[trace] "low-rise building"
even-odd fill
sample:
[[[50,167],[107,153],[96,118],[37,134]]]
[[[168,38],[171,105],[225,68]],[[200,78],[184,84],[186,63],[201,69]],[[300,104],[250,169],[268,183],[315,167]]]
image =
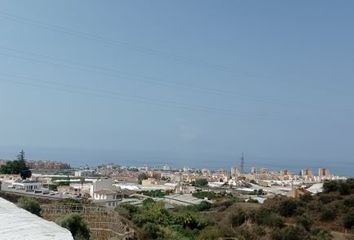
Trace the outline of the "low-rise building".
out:
[[[98,204],[108,207],[115,207],[119,204],[117,203],[122,200],[122,196],[118,191],[108,190],[97,190],[99,191],[95,191],[93,197],[93,201]]]

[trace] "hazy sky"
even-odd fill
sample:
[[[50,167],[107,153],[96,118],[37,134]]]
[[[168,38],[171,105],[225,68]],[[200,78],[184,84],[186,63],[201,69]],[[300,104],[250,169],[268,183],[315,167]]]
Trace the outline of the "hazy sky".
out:
[[[351,174],[354,167],[354,13],[354,1],[205,1],[168,1],[164,0],[144,1],[28,1],[0,0],[0,158],[11,158],[23,147],[29,158],[56,159],[82,164],[103,162],[170,163],[175,166],[226,167],[239,163],[240,152],[245,152],[247,166],[292,167],[306,167],[327,166],[342,174]]]

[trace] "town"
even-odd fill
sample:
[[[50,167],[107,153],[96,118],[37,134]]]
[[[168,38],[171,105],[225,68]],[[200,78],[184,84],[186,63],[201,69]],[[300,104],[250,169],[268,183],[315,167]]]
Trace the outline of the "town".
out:
[[[197,204],[204,200],[213,201],[211,196],[216,193],[229,194],[246,201],[250,200],[262,203],[267,199],[279,195],[296,198],[306,193],[317,193],[322,191],[322,185],[325,180],[345,180],[346,177],[333,175],[328,168],[318,168],[318,174],[313,174],[312,169],[301,169],[299,174],[292,173],[288,170],[275,171],[265,168],[252,167],[251,172],[245,172],[242,168],[235,166],[227,170],[192,169],[185,167],[181,169],[173,169],[166,165],[159,167],[136,167],[120,166],[116,164],[105,164],[92,168],[86,167],[75,169],[64,163],[52,161],[26,161],[32,172],[31,178],[23,179],[17,174],[0,174],[1,186],[1,191],[6,192],[52,199],[59,198],[85,199],[100,205],[113,208],[122,203],[128,202],[132,204],[141,205],[143,200],[152,196],[156,200],[173,205],[190,205]],[[3,166],[7,161],[1,161]]]

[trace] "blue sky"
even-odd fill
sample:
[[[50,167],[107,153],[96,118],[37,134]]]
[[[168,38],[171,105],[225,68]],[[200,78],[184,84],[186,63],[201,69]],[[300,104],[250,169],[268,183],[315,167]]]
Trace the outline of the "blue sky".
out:
[[[354,3],[350,1],[201,1],[25,1],[1,0],[0,5],[0,99],[1,118],[0,131],[0,158],[11,158],[23,147],[30,158],[53,159],[68,161],[75,165],[108,162],[144,164],[169,163],[175,166],[216,167],[228,167],[239,163],[241,152],[246,152],[246,166],[268,166],[273,168],[328,167],[341,174],[350,174],[354,166],[353,142],[354,98],[354,28]]]

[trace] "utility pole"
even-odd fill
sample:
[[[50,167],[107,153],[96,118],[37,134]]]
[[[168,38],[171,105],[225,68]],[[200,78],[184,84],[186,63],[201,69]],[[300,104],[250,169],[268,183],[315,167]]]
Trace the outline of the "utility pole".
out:
[[[242,169],[240,169],[242,174],[243,172],[244,174],[244,154],[242,151],[241,161],[240,168]]]

